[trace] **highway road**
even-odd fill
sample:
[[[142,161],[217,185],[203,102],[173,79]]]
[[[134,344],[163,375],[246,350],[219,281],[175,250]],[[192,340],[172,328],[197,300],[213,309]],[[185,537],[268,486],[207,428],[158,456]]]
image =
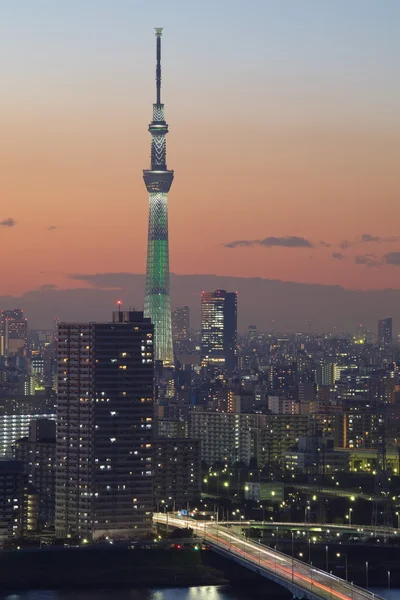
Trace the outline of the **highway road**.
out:
[[[185,517],[161,513],[156,513],[152,516],[154,522],[182,528],[191,527],[197,536],[201,537],[216,550],[268,578],[279,583],[293,592],[293,595],[299,597],[303,596],[314,600],[316,598],[327,600],[383,600],[374,594],[345,581],[339,578],[293,558],[287,555],[235,534],[224,526],[213,521],[201,521]]]
[[[307,531],[308,529],[316,531],[319,530],[327,532],[338,532],[359,534],[359,536],[374,535],[388,535],[388,528],[376,527],[369,525],[356,525],[340,524],[318,523],[290,522],[261,521],[249,520],[243,520],[239,521],[224,521],[220,524],[238,527],[252,527],[270,529],[280,528],[282,530],[294,530]],[[390,529],[390,534],[395,536],[399,535],[399,529]]]

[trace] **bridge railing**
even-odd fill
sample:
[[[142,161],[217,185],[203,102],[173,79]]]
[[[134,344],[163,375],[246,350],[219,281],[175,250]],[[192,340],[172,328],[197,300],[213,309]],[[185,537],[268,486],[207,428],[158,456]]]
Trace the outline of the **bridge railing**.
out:
[[[321,591],[325,591],[325,595],[331,598],[334,585],[347,593],[349,598],[364,598],[367,600],[384,600],[383,598],[337,576],[317,568],[280,551],[261,544],[258,540],[250,540],[242,536],[235,534],[230,531],[230,535],[236,538],[238,544],[238,548],[230,544],[230,552],[234,554],[241,555],[240,548],[240,544],[253,544],[255,548],[259,547],[260,553],[259,561],[262,568],[266,570],[282,576],[282,567],[276,561],[279,558],[289,563],[292,574],[292,584],[298,587],[306,588],[316,594],[316,586],[319,590],[317,595],[321,596]],[[266,567],[265,562],[261,560],[261,551],[268,550],[269,553],[274,556],[275,562]],[[310,579],[310,581],[302,580],[298,580],[299,575],[304,575]],[[214,524],[215,530],[224,526],[220,524]],[[326,586],[328,590],[321,590],[321,585]],[[286,579],[291,575],[286,571]],[[331,586],[327,586],[327,577]],[[256,562],[245,558],[249,562]],[[223,541],[218,539],[217,544]]]

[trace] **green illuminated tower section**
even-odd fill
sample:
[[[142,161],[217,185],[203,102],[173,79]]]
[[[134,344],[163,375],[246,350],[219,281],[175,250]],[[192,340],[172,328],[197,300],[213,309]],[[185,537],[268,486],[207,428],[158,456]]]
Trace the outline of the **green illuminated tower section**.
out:
[[[161,102],[161,42],[162,28],[155,28],[156,38],[156,102],[153,106],[153,119],[149,126],[149,131],[152,137],[151,142],[151,169],[143,171],[143,177],[149,196],[149,215],[147,261],[144,312],[145,317],[150,317],[154,326],[155,338],[155,360],[161,360],[166,365],[173,365],[174,359],[173,355],[169,277],[168,209],[168,195],[174,176],[174,172],[167,169],[166,160],[166,136],[168,129],[164,114],[164,106]]]

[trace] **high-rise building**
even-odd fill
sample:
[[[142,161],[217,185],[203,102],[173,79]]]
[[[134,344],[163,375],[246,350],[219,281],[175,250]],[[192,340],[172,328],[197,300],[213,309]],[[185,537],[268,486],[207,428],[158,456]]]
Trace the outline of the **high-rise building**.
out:
[[[1,355],[6,356],[12,355],[25,348],[28,335],[28,325],[22,309],[11,309],[1,311]]]
[[[190,310],[188,306],[178,307],[173,311],[172,316],[172,335],[174,341],[180,341],[189,339],[190,319]]]
[[[12,537],[18,537],[22,532],[23,505],[24,495],[25,477],[23,471],[23,464],[19,461],[0,459],[0,466],[0,544]]]
[[[200,441],[186,438],[159,438],[155,443],[154,488],[155,503],[175,504],[176,509],[186,508],[188,502],[199,499],[201,494],[201,468]]]
[[[393,339],[392,326],[392,317],[388,317],[378,321],[378,342],[380,346],[386,346],[392,344]]]
[[[136,537],[151,532],[153,480],[153,426],[154,390],[153,324],[141,312],[122,311],[113,313],[113,322],[60,324],[58,330],[58,401],[57,414],[56,535],[60,537],[71,535],[89,539],[97,539],[103,536],[122,537]]]
[[[256,325],[249,325],[248,328],[247,341],[249,345],[251,345],[255,343],[257,339],[257,329]]]
[[[41,528],[54,526],[55,494],[56,445],[56,426],[55,421],[44,419],[35,419],[30,424],[29,436],[20,439],[15,442],[13,448],[14,459],[22,462],[24,467],[24,472],[27,477],[28,481],[33,487],[38,496],[38,519]]]
[[[213,292],[203,292],[201,299],[201,346],[202,362],[203,366],[215,366],[220,367],[230,373],[234,372],[236,365],[237,343],[237,293],[223,290],[216,290]]]
[[[172,365],[174,361],[172,335],[169,271],[168,212],[168,195],[174,176],[173,170],[168,170],[166,162],[166,136],[168,129],[164,114],[164,106],[161,102],[161,42],[162,28],[156,28],[156,102],[153,106],[153,119],[149,126],[149,131],[152,137],[151,144],[151,168],[143,171],[143,177],[149,196],[149,214],[147,260],[144,312],[145,316],[150,318],[154,326],[155,348],[155,359],[161,361],[167,365]]]
[[[56,420],[55,408],[42,397],[38,396],[19,396],[0,399],[0,458],[10,456],[12,446],[17,439],[28,436],[30,424],[33,419],[45,419]]]

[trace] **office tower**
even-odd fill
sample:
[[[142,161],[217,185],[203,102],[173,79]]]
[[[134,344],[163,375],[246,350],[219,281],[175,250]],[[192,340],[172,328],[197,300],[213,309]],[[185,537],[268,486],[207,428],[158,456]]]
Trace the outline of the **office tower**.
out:
[[[154,493],[155,503],[165,503],[170,505],[174,504],[177,509],[186,508],[188,502],[199,499],[201,495],[201,472],[200,441],[186,438],[175,439],[163,438],[155,441]]]
[[[236,364],[237,340],[237,293],[223,290],[216,290],[213,292],[203,292],[201,300],[201,346],[202,362],[203,366],[216,366],[226,370],[230,374],[235,370]]]
[[[168,129],[164,114],[164,106],[161,102],[161,42],[162,28],[156,28],[156,102],[153,106],[153,119],[149,126],[149,131],[152,137],[151,144],[151,169],[143,171],[143,177],[149,196],[148,244],[144,311],[145,317],[150,318],[154,326],[155,358],[167,365],[174,365],[172,336],[169,274],[168,212],[168,195],[174,176],[174,172],[167,169],[166,158],[166,136]]]
[[[179,307],[174,310],[172,314],[172,335],[174,341],[180,341],[189,339],[190,319],[190,310],[188,306]]]
[[[378,342],[380,346],[386,346],[392,344],[393,337],[392,330],[392,317],[388,317],[378,321]]]
[[[56,536],[61,537],[71,535],[89,539],[96,539],[106,536],[121,538],[132,538],[151,532],[153,481],[152,473],[154,388],[153,329],[150,319],[144,318],[142,312],[121,311],[113,314],[113,322],[60,324],[58,330],[58,402],[57,413]]]
[[[54,526],[55,500],[56,449],[56,424],[54,420],[42,419],[36,419],[30,422],[29,432],[29,436],[16,440],[13,446],[13,455],[16,460],[22,462],[25,475],[37,494],[38,508],[38,521],[41,529]]]
[[[7,356],[15,354],[24,349],[27,341],[28,331],[27,319],[24,317],[23,309],[11,309],[1,311],[1,356]]]

